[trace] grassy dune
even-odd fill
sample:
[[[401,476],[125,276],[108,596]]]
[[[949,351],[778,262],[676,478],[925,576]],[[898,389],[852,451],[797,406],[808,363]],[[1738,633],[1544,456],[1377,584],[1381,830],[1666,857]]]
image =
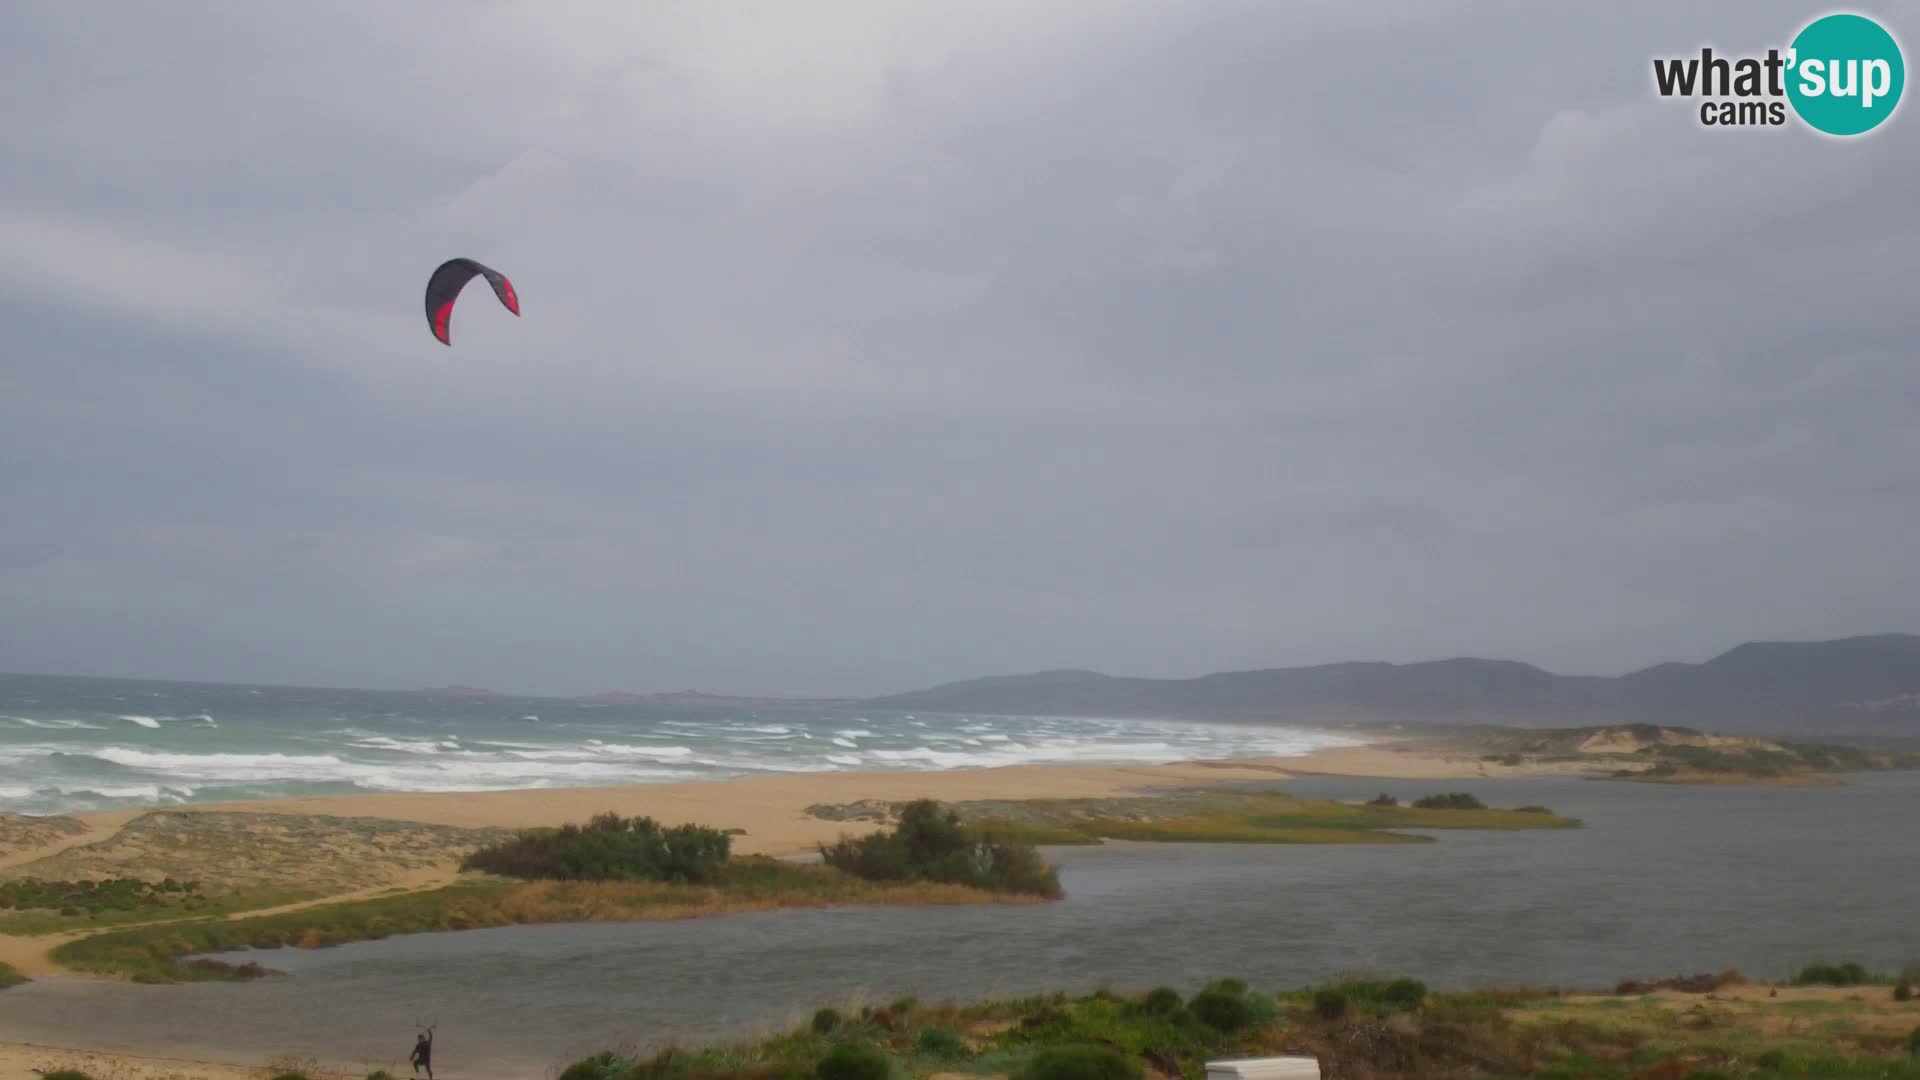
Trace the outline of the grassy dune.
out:
[[[19,985],[29,981],[8,965],[0,962],[0,990]]]

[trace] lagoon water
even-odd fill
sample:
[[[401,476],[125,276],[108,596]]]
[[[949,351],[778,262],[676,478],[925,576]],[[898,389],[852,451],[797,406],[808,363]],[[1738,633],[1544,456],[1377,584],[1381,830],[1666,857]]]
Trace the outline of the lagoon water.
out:
[[[1051,906],[782,912],[680,922],[518,928],[410,937],[324,950],[238,954],[289,974],[250,985],[150,987],[45,980],[0,995],[0,1039],[59,1043],[64,1038],[151,1052],[299,1053],[351,1062],[403,1062],[416,1022],[439,1021],[436,1067],[451,1077],[539,1077],[552,1066],[605,1048],[699,1039],[799,1022],[812,1007],[911,994],[925,1000],[1044,991],[1172,985],[1186,991],[1226,974],[1272,990],[1358,971],[1408,973],[1445,988],[1520,982],[1609,988],[1616,980],[1736,967],[1755,977],[1782,977],[1809,961],[1853,959],[1883,970],[1920,958],[1920,922],[1912,912],[1920,877],[1913,827],[1920,810],[1920,774],[1855,777],[1844,787],[1793,789],[1665,786],[1573,780],[1454,783],[1311,779],[1284,785],[1297,793],[1360,799],[1381,790],[1408,797],[1464,786],[1494,805],[1544,804],[1587,822],[1583,830],[1518,833],[1441,832],[1435,844],[1363,847],[1122,845],[1054,851],[1069,898]]]

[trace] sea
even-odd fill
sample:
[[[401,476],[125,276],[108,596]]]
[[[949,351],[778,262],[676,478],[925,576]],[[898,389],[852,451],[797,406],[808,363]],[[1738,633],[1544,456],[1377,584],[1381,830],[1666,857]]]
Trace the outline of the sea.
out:
[[[457,692],[401,692],[153,682],[0,674],[0,812],[50,814],[124,807],[374,792],[466,792],[529,788],[645,784],[788,773],[969,769],[1032,763],[1150,763],[1257,756],[1295,756],[1356,741],[1337,734],[1292,728],[1124,719],[909,714],[838,708],[757,708],[465,695]]]

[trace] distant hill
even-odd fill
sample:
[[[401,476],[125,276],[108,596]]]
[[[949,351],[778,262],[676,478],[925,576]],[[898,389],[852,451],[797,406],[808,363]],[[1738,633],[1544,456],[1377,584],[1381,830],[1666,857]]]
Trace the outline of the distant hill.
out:
[[[1920,635],[1886,634],[1819,642],[1746,643],[1702,664],[1666,663],[1618,677],[1562,676],[1514,661],[1465,658],[1406,664],[1358,662],[1213,674],[1189,679],[1151,679],[1113,676],[1089,671],[1056,671],[978,679],[862,702],[868,708],[906,711],[1168,717],[1345,725],[1493,723],[1546,725],[1656,723],[1755,733],[1920,734]]]

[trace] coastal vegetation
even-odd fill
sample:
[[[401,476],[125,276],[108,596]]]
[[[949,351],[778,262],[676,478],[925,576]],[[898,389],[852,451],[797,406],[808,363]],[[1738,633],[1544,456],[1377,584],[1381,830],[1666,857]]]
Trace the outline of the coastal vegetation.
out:
[[[1834,991],[1752,986],[1735,973],[1623,985],[1714,987],[1691,991],[1664,989],[1611,994],[1526,989],[1437,994],[1413,978],[1344,981],[1263,992],[1235,979],[1217,979],[1188,996],[1168,986],[1142,994],[1047,995],[962,1006],[913,1003],[821,1010],[810,1024],[769,1038],[697,1049],[671,1047],[647,1056],[605,1052],[569,1065],[560,1080],[891,1080],[936,1076],[996,1076],[1019,1080],[1142,1080],[1146,1077],[1198,1079],[1211,1059],[1284,1055],[1314,1056],[1329,1080],[1536,1078],[1540,1080],[1777,1080],[1791,1076],[1920,1079],[1920,1014],[1889,1001],[1831,997]],[[1812,1005],[1825,1007],[1817,1022],[1805,1022]]]
[[[30,981],[4,962],[0,962],[0,991]]]
[[[592,818],[585,827],[569,824],[556,829],[526,829],[510,839],[475,850],[463,860],[461,869],[523,879],[567,881],[652,881],[685,884],[715,884],[723,878],[731,853],[731,838],[726,832],[688,823],[667,829],[649,817],[625,818],[609,812]]]
[[[1488,809],[1469,793],[1440,794],[1410,806],[1376,800],[1363,804],[1300,798],[1279,792],[1194,789],[1151,796],[1055,800],[979,801],[956,804],[954,811],[962,822],[992,836],[1039,845],[1087,845],[1109,840],[1145,842],[1320,843],[1424,843],[1433,838],[1395,830],[1578,828],[1581,822],[1538,807]],[[809,812],[829,820],[893,820],[908,804],[872,802],[813,806]]]
[[[902,807],[897,828],[856,838],[844,837],[834,845],[820,847],[824,864],[870,882],[932,882],[1002,893],[1022,894],[1054,899],[1063,895],[1056,871],[1040,857],[1032,840],[1012,829],[964,825],[956,812],[930,800],[916,800]]]

